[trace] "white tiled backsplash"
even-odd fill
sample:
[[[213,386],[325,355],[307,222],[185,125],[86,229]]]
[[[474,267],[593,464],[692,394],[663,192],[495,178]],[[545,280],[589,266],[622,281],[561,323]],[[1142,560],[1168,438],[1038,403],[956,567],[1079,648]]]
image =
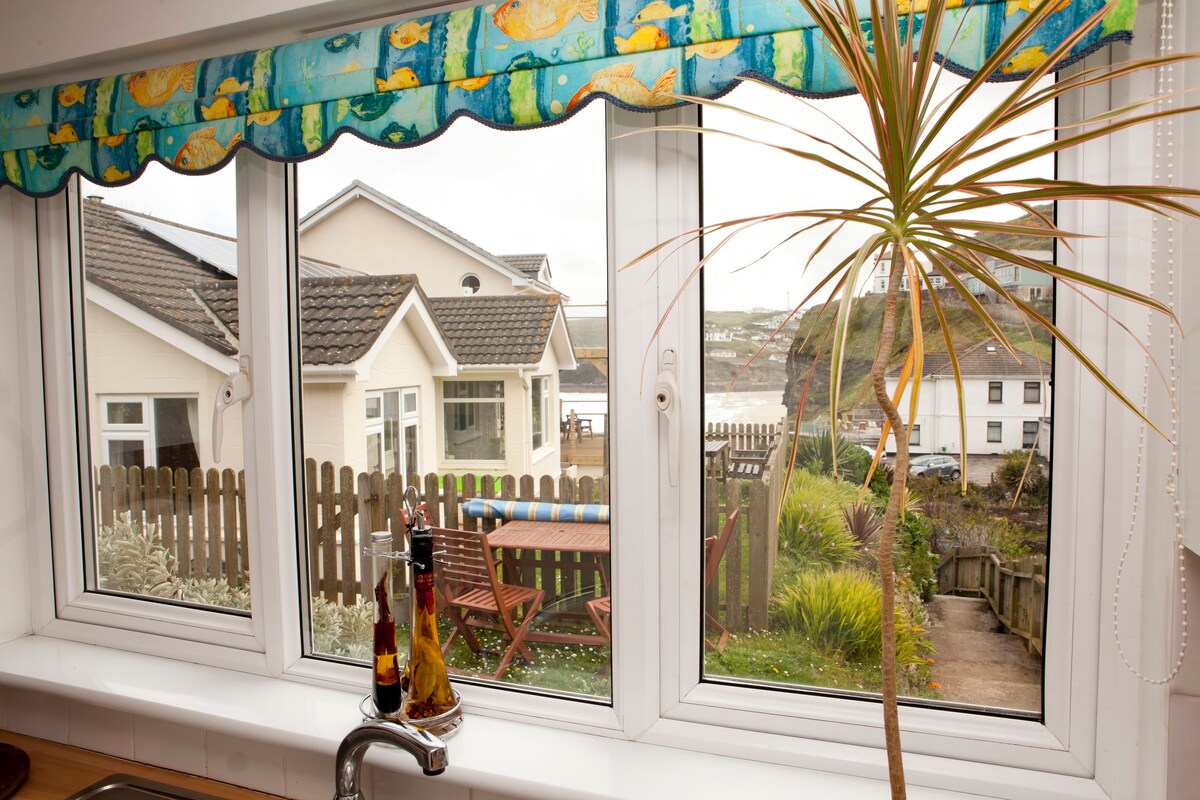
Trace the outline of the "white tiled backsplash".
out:
[[[180,724],[114,710],[68,702],[54,696],[0,688],[0,728],[148,764],[200,776],[298,800],[328,800],[334,793],[334,755],[263,743]],[[377,765],[365,765],[362,778],[369,797],[421,796],[424,800],[518,800],[507,795],[456,786],[448,782],[391,772]]]

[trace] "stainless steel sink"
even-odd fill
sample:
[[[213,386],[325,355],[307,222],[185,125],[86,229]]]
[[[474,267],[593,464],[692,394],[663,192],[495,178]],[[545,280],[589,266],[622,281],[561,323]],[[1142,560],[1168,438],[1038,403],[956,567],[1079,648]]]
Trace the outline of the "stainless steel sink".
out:
[[[68,800],[221,800],[214,796],[126,774],[113,774],[70,796]]]

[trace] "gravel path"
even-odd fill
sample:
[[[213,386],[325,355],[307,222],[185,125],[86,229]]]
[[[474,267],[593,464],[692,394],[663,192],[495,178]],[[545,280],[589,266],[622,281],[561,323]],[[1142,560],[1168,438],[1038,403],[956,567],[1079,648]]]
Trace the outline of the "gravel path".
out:
[[[1042,663],[1040,659],[1026,652],[1024,641],[1018,636],[1005,633],[984,599],[978,598],[938,595],[927,606],[930,618],[929,637],[937,652],[932,670],[934,681],[940,684],[940,697],[948,701],[1003,708],[1039,712],[1041,708]]]

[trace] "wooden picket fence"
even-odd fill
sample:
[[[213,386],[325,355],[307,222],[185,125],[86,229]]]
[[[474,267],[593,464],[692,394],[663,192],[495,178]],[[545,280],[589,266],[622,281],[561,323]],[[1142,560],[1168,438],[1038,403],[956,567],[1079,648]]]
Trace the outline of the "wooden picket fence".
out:
[[[245,471],[185,469],[122,467],[104,466],[98,468],[95,475],[96,511],[100,527],[112,528],[120,518],[144,530],[151,526],[161,535],[162,544],[175,559],[177,572],[183,578],[223,577],[232,587],[243,588],[249,583],[248,550],[246,544]]]
[[[706,441],[726,441],[732,449],[739,451],[761,451],[767,455],[760,476],[752,479],[711,476],[705,479],[705,537],[719,535],[729,514],[738,506],[741,510],[736,529],[730,539],[719,576],[706,590],[705,607],[732,632],[767,629],[771,581],[778,553],[778,510],[784,487],[787,454],[785,427],[781,424],[737,423],[707,424],[705,434]]]
[[[384,475],[380,472],[358,474],[351,468],[308,459],[305,464],[306,508],[309,548],[310,588],[314,596],[342,604],[353,604],[366,589],[362,584],[366,571],[360,547],[372,531],[387,530],[392,533],[394,549],[405,550],[403,525],[400,514],[408,486],[416,486],[422,502],[428,503],[432,525],[475,531],[492,531],[501,521],[477,519],[461,515],[461,504],[474,497],[562,503],[609,503],[607,479],[520,476],[462,475],[460,485],[457,475]],[[599,574],[594,566],[577,554],[540,551],[525,554],[516,562],[523,580],[546,590],[545,605],[589,587],[598,587]]]
[[[1005,560],[993,547],[974,548],[956,547],[942,558],[938,569],[939,593],[981,596],[987,599],[992,610],[1008,631],[1023,638],[1030,653],[1043,654],[1046,599],[1046,556],[1037,555],[1016,560]]]
[[[782,424],[748,423],[707,423],[705,433],[705,441],[727,441],[734,450],[765,450],[781,442],[784,430]]]
[[[402,476],[362,472],[309,458],[305,465],[305,504],[311,594],[339,604],[354,604],[364,592],[365,562],[360,549],[372,531],[391,530],[395,549],[405,549],[400,511],[407,486],[417,486],[422,502],[428,503],[433,525],[491,531],[503,522],[462,516],[461,504],[475,496],[513,500],[571,503],[609,503],[609,487],[606,479],[559,477],[468,475],[460,477],[434,474]],[[102,466],[96,470],[98,524],[110,527],[119,519],[127,519],[139,527],[153,525],[176,562],[180,577],[224,577],[233,587],[246,588],[249,582],[248,550],[246,544],[245,476],[243,471],[147,469]],[[738,528],[727,547],[722,575],[708,590],[707,602],[732,632],[766,628],[770,585],[778,548],[777,514],[783,471],[774,461],[762,479],[705,480],[705,535],[719,534],[727,513],[740,505]],[[545,589],[547,604],[600,585],[600,574],[588,555],[543,551],[523,554],[517,564],[524,582]]]

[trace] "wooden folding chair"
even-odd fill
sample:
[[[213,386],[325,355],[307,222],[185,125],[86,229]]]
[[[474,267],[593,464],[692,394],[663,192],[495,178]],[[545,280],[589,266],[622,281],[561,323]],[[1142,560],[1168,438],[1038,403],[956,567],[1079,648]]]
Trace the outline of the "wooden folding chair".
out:
[[[445,609],[455,626],[442,648],[446,653],[456,636],[461,634],[474,653],[491,652],[501,656],[498,668],[491,677],[498,679],[503,676],[517,652],[530,664],[535,659],[524,643],[525,635],[544,599],[543,590],[501,583],[496,572],[496,560],[486,534],[453,529],[433,528],[434,547],[439,563],[436,573],[436,582],[445,601]],[[472,628],[485,628],[501,631],[509,645],[503,652],[483,649]],[[519,626],[516,620],[518,609],[522,614]]]
[[[585,607],[593,623],[605,640],[611,642],[611,634],[609,624],[611,616],[611,596],[605,596],[587,602]]]
[[[710,536],[705,539],[705,559],[704,586],[706,590],[717,578],[721,563],[740,514],[740,508],[735,508],[727,517],[724,528],[720,536]],[[705,622],[717,632],[718,638],[715,645],[706,635],[705,644],[707,649],[722,653],[730,636],[729,630],[719,622],[714,613],[717,609],[709,610],[706,606],[705,613]]]

